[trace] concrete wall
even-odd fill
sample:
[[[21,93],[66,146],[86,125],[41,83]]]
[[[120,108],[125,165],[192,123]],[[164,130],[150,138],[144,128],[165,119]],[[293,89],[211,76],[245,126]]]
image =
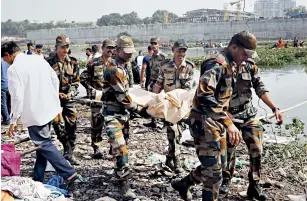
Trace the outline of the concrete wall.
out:
[[[191,23],[160,24],[148,25],[118,26],[110,26],[95,28],[72,28],[44,30],[28,31],[27,34],[27,39],[33,41],[46,44],[47,43],[54,44],[56,36],[61,33],[67,35],[72,42],[80,44],[87,42],[103,40],[105,38],[116,39],[116,34],[123,32],[127,32],[135,39],[142,41],[149,41],[150,37],[155,36],[159,36],[164,41],[175,40],[179,38],[183,38],[188,41],[205,40],[212,39],[216,41],[221,40],[229,40],[233,34],[243,30],[248,30],[256,35],[257,39],[266,40],[276,39],[281,37],[285,39],[291,39],[296,36],[302,39],[307,37],[307,19],[302,18],[300,19],[286,19],[264,20],[256,21],[252,20],[248,21],[228,22]]]

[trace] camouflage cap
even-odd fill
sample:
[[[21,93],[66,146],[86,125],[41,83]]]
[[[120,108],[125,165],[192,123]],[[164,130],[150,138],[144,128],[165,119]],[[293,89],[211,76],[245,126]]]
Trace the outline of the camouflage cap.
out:
[[[109,39],[105,39],[102,44],[103,47],[115,47],[116,45],[114,41]]]
[[[257,52],[255,50],[257,46],[257,41],[255,36],[251,33],[247,31],[243,31],[241,32],[236,34],[232,37],[231,41],[235,44],[244,48],[246,53],[247,53],[248,57],[256,60],[260,60],[259,59]]]
[[[152,42],[156,43],[159,43],[160,41],[160,39],[156,37],[154,37],[150,39],[150,43],[154,43]]]
[[[179,48],[188,49],[188,45],[184,39],[179,39],[176,41],[175,42],[173,46],[173,48]]]
[[[66,46],[70,44],[69,38],[65,35],[61,34],[57,36],[56,41],[56,45],[59,46]]]
[[[135,50],[133,41],[131,37],[127,36],[122,36],[118,38],[116,42],[116,46],[119,48],[122,48],[124,52],[128,54],[137,52]]]

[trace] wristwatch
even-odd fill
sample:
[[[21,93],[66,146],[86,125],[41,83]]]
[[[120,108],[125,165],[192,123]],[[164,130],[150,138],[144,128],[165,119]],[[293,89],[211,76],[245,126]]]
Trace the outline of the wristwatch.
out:
[[[272,112],[275,113],[277,108],[279,111],[280,109],[275,107],[273,109],[272,107]]]

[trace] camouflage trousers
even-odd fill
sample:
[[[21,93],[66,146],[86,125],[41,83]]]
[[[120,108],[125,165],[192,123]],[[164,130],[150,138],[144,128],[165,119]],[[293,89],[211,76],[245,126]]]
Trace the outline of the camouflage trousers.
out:
[[[110,153],[117,159],[116,165],[117,169],[122,169],[129,166],[128,163],[128,151],[125,138],[124,135],[124,130],[129,131],[129,124],[127,124],[127,123],[129,119],[129,115],[125,114],[115,113],[110,111],[104,110],[103,114],[104,114],[105,125],[106,127],[106,132],[108,137],[108,141],[111,147]]]
[[[167,127],[167,138],[169,143],[168,147],[168,151],[167,156],[171,158],[173,158],[179,155],[180,155],[180,142],[182,135],[182,130],[180,126],[181,125],[169,123],[167,121],[166,125]]]
[[[150,80],[148,87],[148,91],[152,92],[153,90],[153,86],[156,84],[157,80]]]
[[[94,143],[98,143],[102,141],[102,132],[104,121],[103,123],[102,106],[101,104],[93,104],[91,107],[91,145],[92,146],[94,150],[98,150],[98,146]]]
[[[240,127],[239,125],[235,125],[240,129],[241,129],[243,139],[245,142],[247,146],[250,158],[249,181],[251,182],[260,181],[261,156],[263,150],[262,146],[263,142],[263,132],[264,130],[262,125],[261,122],[257,121],[252,121],[247,125],[241,128]],[[236,162],[236,147],[232,145],[228,144],[227,157],[228,163],[226,167],[223,171],[223,179],[231,179],[233,176],[235,170]]]
[[[77,112],[74,103],[69,101],[61,101],[61,105],[63,109],[62,112],[55,117],[52,124],[53,124],[54,130],[59,140],[63,145],[65,150],[66,146],[70,147],[73,151],[75,145],[76,135],[76,128]]]
[[[194,139],[196,153],[200,161],[201,165],[196,168],[195,170],[191,171],[190,176],[191,181],[198,183],[202,182],[203,186],[202,201],[218,201],[219,188],[222,182],[222,169],[224,169],[227,164],[227,146],[226,131],[223,125],[218,122],[213,120],[209,118],[202,117],[201,121],[193,118],[189,118],[191,122],[190,127],[191,134]]]

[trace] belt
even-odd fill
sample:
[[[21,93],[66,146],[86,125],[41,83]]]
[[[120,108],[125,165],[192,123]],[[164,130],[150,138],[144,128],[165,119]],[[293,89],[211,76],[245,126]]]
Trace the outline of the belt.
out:
[[[247,103],[234,107],[231,107],[228,109],[229,113],[234,114],[235,114],[239,112],[241,112],[247,109],[248,108],[252,107],[252,106],[251,102],[247,102]]]

